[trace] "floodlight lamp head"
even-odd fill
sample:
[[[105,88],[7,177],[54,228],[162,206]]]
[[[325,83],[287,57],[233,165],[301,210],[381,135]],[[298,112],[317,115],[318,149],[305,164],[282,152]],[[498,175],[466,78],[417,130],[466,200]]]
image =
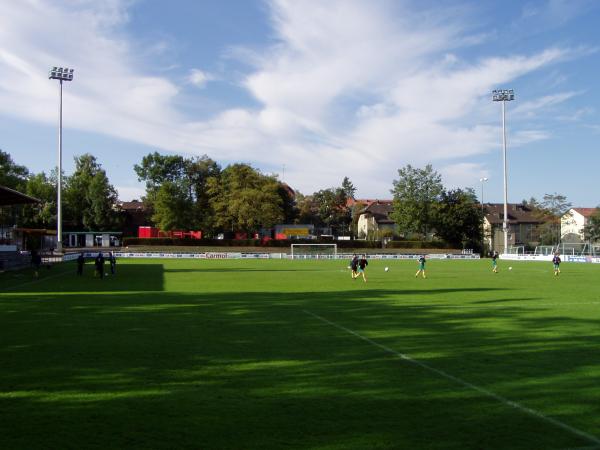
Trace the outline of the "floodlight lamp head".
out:
[[[49,79],[55,79],[63,81],[73,81],[73,75],[74,69],[65,68],[61,67],[53,67],[49,72]]]
[[[493,101],[511,101],[515,98],[513,89],[497,89],[492,91],[492,95]]]

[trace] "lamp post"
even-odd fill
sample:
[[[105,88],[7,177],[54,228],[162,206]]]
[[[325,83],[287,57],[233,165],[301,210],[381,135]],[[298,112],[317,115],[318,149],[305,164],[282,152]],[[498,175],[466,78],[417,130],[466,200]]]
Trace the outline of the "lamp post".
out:
[[[501,89],[499,90],[493,90],[492,93],[493,101],[497,101],[502,102],[502,131],[503,153],[504,190],[504,208],[503,221],[504,243],[504,254],[508,253],[508,221],[507,217],[508,213],[507,200],[507,168],[506,151],[507,147],[506,140],[506,131],[505,108],[505,102],[514,100],[514,91],[511,89]]]
[[[484,205],[484,183],[488,181],[488,177],[483,177],[479,180],[481,184],[481,197],[480,199],[481,203],[482,225],[482,247],[483,245],[482,252],[485,245],[485,236]]]
[[[59,80],[59,122],[58,145],[58,166],[57,189],[57,251],[62,254],[62,205],[61,201],[62,181],[62,89],[63,81],[73,81],[73,69],[58,67],[52,67],[49,72],[49,79]]]

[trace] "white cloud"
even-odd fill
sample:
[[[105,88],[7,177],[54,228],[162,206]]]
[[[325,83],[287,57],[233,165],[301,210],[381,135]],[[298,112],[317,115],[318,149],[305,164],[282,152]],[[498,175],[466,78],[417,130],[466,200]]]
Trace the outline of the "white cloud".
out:
[[[190,84],[192,84],[197,87],[202,88],[206,86],[207,82],[212,80],[215,78],[211,75],[199,69],[192,69],[188,75],[187,80]]]
[[[100,2],[83,0],[62,3],[38,0],[6,3],[0,16],[0,78],[12,81],[0,86],[0,113],[47,123],[56,121],[56,85],[45,78],[48,67],[61,63],[75,68],[75,80],[65,87],[65,126],[110,135],[166,150],[205,153],[220,161],[249,161],[258,166],[279,167],[286,164],[286,181],[305,193],[340,183],[348,175],[364,196],[387,192],[398,168],[408,163],[442,162],[488,152],[499,145],[497,120],[486,120],[494,109],[487,96],[491,89],[572,56],[568,49],[550,48],[528,56],[487,57],[471,62],[461,59],[459,49],[482,40],[480,35],[469,35],[458,17],[445,14],[441,9],[417,12],[398,2],[367,3],[359,0],[303,1],[273,0],[270,4],[275,44],[259,53],[239,47],[232,55],[244,54],[253,65],[241,85],[260,104],[258,108],[239,107],[215,112],[211,119],[198,122],[178,109],[179,86],[165,76],[150,76],[136,64],[133,47],[123,32],[128,20],[127,1]],[[186,81],[209,90],[212,75],[196,68],[190,70]],[[544,131],[523,131],[513,139],[513,145],[547,137]],[[569,96],[529,103],[529,112],[566,101]]]
[[[490,178],[490,173],[482,164],[474,163],[457,163],[441,167],[439,171],[443,179],[444,185],[449,188],[456,188],[473,187],[479,195],[481,185],[480,178]]]
[[[518,117],[533,117],[542,110],[553,107],[581,94],[581,92],[574,92],[563,92],[546,96],[533,100],[521,103],[514,109],[513,114]]]

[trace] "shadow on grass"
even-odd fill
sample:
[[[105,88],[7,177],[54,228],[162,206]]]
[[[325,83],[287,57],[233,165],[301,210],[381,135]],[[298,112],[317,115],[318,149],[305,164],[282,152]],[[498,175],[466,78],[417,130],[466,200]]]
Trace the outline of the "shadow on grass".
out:
[[[529,314],[517,305],[499,309],[452,310],[424,302],[422,309],[412,308],[414,291],[371,289],[362,291],[279,293],[266,292],[201,294],[116,292],[65,296],[49,293],[40,302],[34,293],[0,301],[0,433],[4,448],[343,448],[517,449],[582,447],[591,444],[585,439],[393,356],[347,332],[305,314],[305,309],[395,350],[590,432],[600,433],[597,421],[600,393],[597,388],[598,357],[588,349],[600,345],[596,319],[578,320],[553,316],[551,310],[544,318]],[[537,335],[537,329],[568,326],[570,334]],[[461,289],[437,289],[430,294],[460,294]]]
[[[48,292],[77,293],[87,293],[126,291],[164,291],[164,276],[165,270],[162,264],[152,263],[137,264],[131,263],[116,266],[115,276],[111,274],[110,265],[104,264],[104,278],[97,277],[92,263],[85,264],[82,276],[77,275],[77,265],[73,262],[56,265],[50,269],[40,268],[39,276],[35,279],[33,269],[25,269],[21,271],[5,273],[1,279],[0,294],[7,293],[18,293],[39,292],[44,294]]]

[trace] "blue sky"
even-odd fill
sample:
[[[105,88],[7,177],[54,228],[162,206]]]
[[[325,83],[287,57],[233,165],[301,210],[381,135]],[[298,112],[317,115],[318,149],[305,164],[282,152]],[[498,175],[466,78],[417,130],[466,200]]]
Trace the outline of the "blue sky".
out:
[[[600,3],[593,0],[479,1],[250,0],[105,0],[27,0],[3,3],[0,26],[0,148],[36,173],[56,167],[58,86],[47,78],[48,68],[56,64],[75,68],[75,80],[65,86],[63,164],[67,175],[73,170],[72,157],[88,152],[96,156],[124,201],[140,197],[144,191],[131,167],[152,151],[190,156],[207,154],[224,166],[233,162],[248,162],[265,173],[275,173],[303,194],[338,185],[347,175],[358,189],[357,197],[387,198],[400,166],[433,164],[449,187],[473,187],[480,194],[480,177],[486,177],[484,201],[502,202],[501,107],[491,101],[491,89],[514,88],[517,100],[507,103],[509,202],[559,192],[576,206],[594,206],[600,203],[600,191],[594,187],[594,173],[600,165],[600,132],[598,74],[600,70]]]

